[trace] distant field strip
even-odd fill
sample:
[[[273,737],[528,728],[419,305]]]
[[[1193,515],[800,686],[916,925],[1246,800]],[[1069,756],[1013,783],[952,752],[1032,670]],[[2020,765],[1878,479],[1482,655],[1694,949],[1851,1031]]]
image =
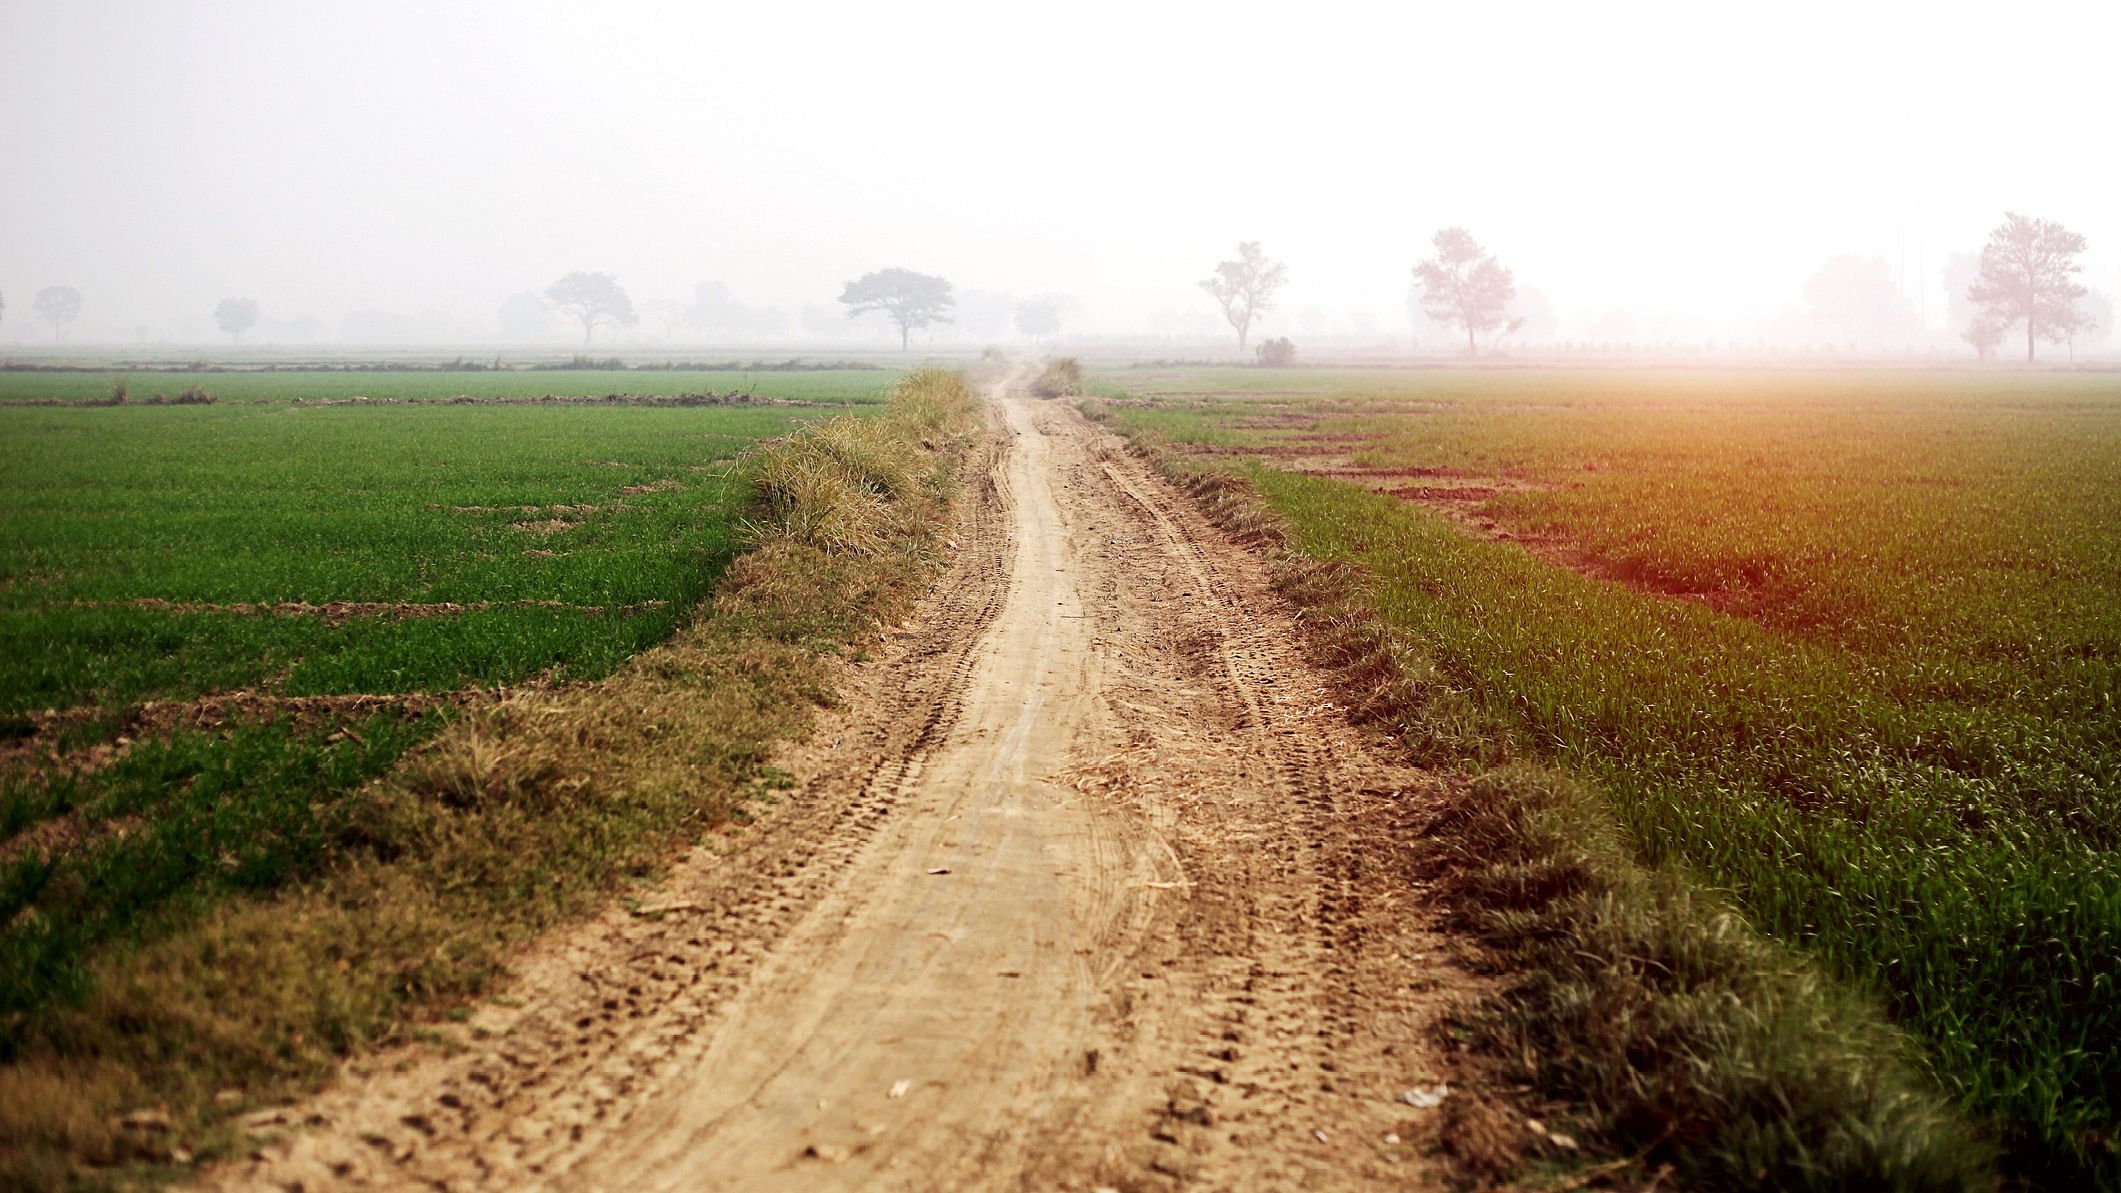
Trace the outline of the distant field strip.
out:
[[[1375,577],[1378,610],[1433,658],[1497,741],[1566,766],[1606,790],[1646,858],[1683,865],[1733,894],[1761,930],[1804,946],[1844,980],[1879,992],[1973,1114],[1995,1125],[2020,1173],[2037,1181],[2121,1186],[2121,863],[2121,385],[2114,377],[1891,373],[1418,372],[1162,371],[1106,377],[1120,422],[1167,437],[1204,464],[1248,470],[1309,554],[1358,563]]]
[[[557,609],[570,610],[587,616],[624,615],[666,607],[670,602],[658,599],[622,606],[575,605],[560,601],[525,599],[507,602],[439,603],[385,602],[330,602],[319,604],[300,602],[212,604],[171,602],[158,598],[137,598],[123,602],[66,601],[53,603],[64,607],[87,609],[126,608],[156,610],[182,614],[213,613],[246,616],[319,617],[336,623],[360,617],[406,618],[447,616],[471,612],[483,612],[499,607]]]
[[[344,400],[446,401],[460,396],[531,404],[548,396],[591,400],[610,395],[664,396],[749,393],[784,400],[842,404],[880,404],[897,374],[879,370],[846,370],[791,373],[765,371],[628,369],[606,370],[263,372],[211,372],[171,371],[45,372],[0,370],[0,404],[46,401],[85,402],[110,398],[114,383],[124,382],[134,403],[150,401],[157,393],[173,398],[190,386],[201,386],[223,402],[270,402]]]
[[[878,409],[889,373],[738,377],[651,373],[192,375],[133,379],[134,394],[200,382],[244,395],[212,405],[0,408],[0,934],[0,1021],[84,992],[90,958],[106,944],[150,937],[222,891],[269,889],[300,878],[350,826],[335,808],[461,709],[511,685],[557,686],[601,676],[673,632],[708,593],[739,545],[739,512],[748,495],[730,465],[743,449],[835,412]],[[620,386],[685,392],[750,385],[765,404],[400,403],[474,389],[495,400],[555,388],[596,395]],[[0,373],[0,395],[68,398],[109,391],[109,378]]]

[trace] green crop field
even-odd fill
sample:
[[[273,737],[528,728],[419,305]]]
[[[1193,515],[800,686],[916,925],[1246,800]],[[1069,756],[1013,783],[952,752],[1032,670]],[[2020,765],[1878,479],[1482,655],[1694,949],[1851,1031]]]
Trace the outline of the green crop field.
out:
[[[193,372],[111,371],[0,371],[0,404],[54,400],[77,402],[109,398],[115,383],[124,382],[135,402],[149,401],[158,393],[173,397],[191,385],[202,385],[222,401],[313,401],[359,397],[439,401],[456,397],[593,396],[612,394],[669,395],[689,393],[751,392],[789,399],[844,403],[878,403],[897,374],[880,370],[856,369],[801,373],[645,369],[573,370],[450,371],[446,370],[278,372],[266,371]]]
[[[134,377],[136,396],[201,381],[224,399],[202,406],[0,407],[0,1049],[43,1006],[78,996],[99,949],[157,933],[227,891],[268,889],[303,877],[350,831],[339,802],[487,688],[594,678],[674,631],[739,548],[742,493],[729,465],[749,445],[850,407],[873,409],[894,376],[860,372],[762,375],[529,373]],[[293,403],[285,399],[731,390],[818,404],[709,406]],[[0,394],[13,399],[103,397],[108,377],[0,373]]]
[[[1938,1076],[2005,1144],[2016,1172],[2032,1181],[2121,1187],[2121,865],[2121,390],[2121,377],[2076,374],[1438,371],[1164,370],[1111,371],[1097,382],[1118,425],[1166,437],[1199,464],[1250,472],[1303,551],[1367,568],[1380,614],[1434,659],[1501,749],[1554,762],[1603,788],[1642,855],[1726,889],[1761,931],[1803,947],[1833,975],[1876,996],[1921,1042]]]

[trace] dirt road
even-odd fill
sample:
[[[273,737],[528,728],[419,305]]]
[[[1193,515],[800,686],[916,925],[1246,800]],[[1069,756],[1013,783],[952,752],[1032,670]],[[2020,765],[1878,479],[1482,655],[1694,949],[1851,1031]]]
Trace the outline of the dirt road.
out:
[[[1301,661],[1290,613],[1269,591],[1261,563],[1231,546],[1110,438],[1059,404],[998,400],[996,447],[967,507],[949,575],[881,657],[849,670],[850,699],[780,765],[798,778],[783,805],[742,836],[690,856],[639,916],[616,911],[533,950],[503,998],[479,1012],[452,1049],[376,1058],[287,1119],[298,1130],[214,1178],[227,1187],[421,1186],[471,1189],[1352,1188],[1433,1184],[1436,1117],[1399,1097],[1453,1075],[1435,1043],[1435,1018],[1466,990],[1395,847],[1435,796],[1437,779],[1384,761],[1343,721],[1330,680]]]

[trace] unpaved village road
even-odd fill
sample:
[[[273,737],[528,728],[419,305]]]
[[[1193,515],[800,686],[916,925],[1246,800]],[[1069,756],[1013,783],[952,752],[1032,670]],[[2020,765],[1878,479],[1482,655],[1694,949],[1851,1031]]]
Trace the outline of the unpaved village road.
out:
[[[1264,564],[1234,547],[1112,438],[1060,404],[998,399],[996,445],[968,501],[949,574],[879,658],[847,669],[848,700],[780,764],[797,777],[783,804],[739,837],[694,851],[638,916],[616,911],[529,950],[504,994],[465,1027],[460,1047],[371,1057],[289,1118],[286,1136],[209,1178],[231,1188],[421,1187],[459,1189],[1331,1189],[1435,1185],[1435,1111],[1412,1109],[1399,1094],[1451,1076],[1435,1022],[1467,989],[1396,846],[1429,813],[1441,780],[1388,761],[1344,722],[1330,679],[1301,660],[1291,611],[1268,589]]]

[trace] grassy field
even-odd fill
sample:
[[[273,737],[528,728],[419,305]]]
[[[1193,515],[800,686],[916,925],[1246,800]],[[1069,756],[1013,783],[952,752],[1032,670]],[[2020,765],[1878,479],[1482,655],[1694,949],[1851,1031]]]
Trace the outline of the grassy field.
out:
[[[1727,889],[1760,930],[1801,947],[1854,988],[1875,992],[1973,1116],[1993,1126],[2018,1174],[2032,1182],[2121,1186],[2121,988],[2121,806],[2121,482],[2121,383],[2110,377],[1895,373],[1365,372],[1232,370],[1116,372],[1100,380],[1120,424],[1168,437],[1205,465],[1248,471],[1304,552],[1366,568],[1379,613],[1430,657],[1478,718],[1481,762],[1528,756],[1554,762],[1603,789],[1641,856]]]
[[[222,372],[62,372],[0,371],[0,404],[48,401],[82,402],[108,398],[121,381],[135,402],[145,402],[158,393],[174,397],[192,384],[202,386],[223,402],[276,402],[342,400],[360,397],[420,401],[444,401],[461,396],[484,398],[626,394],[751,393],[788,399],[836,403],[880,403],[897,374],[879,370],[839,370],[796,373],[643,369],[615,370],[566,370],[500,371]]]
[[[958,467],[978,435],[977,400],[960,375],[930,370],[893,381],[859,409],[258,405],[0,411],[8,453],[5,617],[35,653],[118,659],[91,677],[54,665],[10,671],[8,735],[0,743],[9,825],[0,843],[0,1189],[136,1185],[251,1146],[238,1118],[316,1087],[352,1051],[381,1042],[445,1044],[452,1012],[487,986],[519,943],[653,880],[675,853],[744,815],[780,781],[763,763],[831,697],[831,662],[903,615],[940,563]],[[68,615],[107,607],[163,622],[88,651]]]
[[[841,408],[289,404],[274,399],[358,391],[391,398],[567,384],[576,392],[729,388],[739,379],[674,375],[402,375],[243,378],[253,400],[184,407],[0,408],[0,935],[0,1054],[43,1008],[79,1001],[108,945],[154,937],[232,890],[269,890],[306,876],[348,830],[347,796],[496,686],[595,679],[672,633],[705,597],[740,544],[739,516],[748,493],[730,465],[741,450]],[[890,376],[785,374],[759,380],[759,393],[875,410]],[[0,389],[18,396],[80,381],[67,375],[0,375]]]

